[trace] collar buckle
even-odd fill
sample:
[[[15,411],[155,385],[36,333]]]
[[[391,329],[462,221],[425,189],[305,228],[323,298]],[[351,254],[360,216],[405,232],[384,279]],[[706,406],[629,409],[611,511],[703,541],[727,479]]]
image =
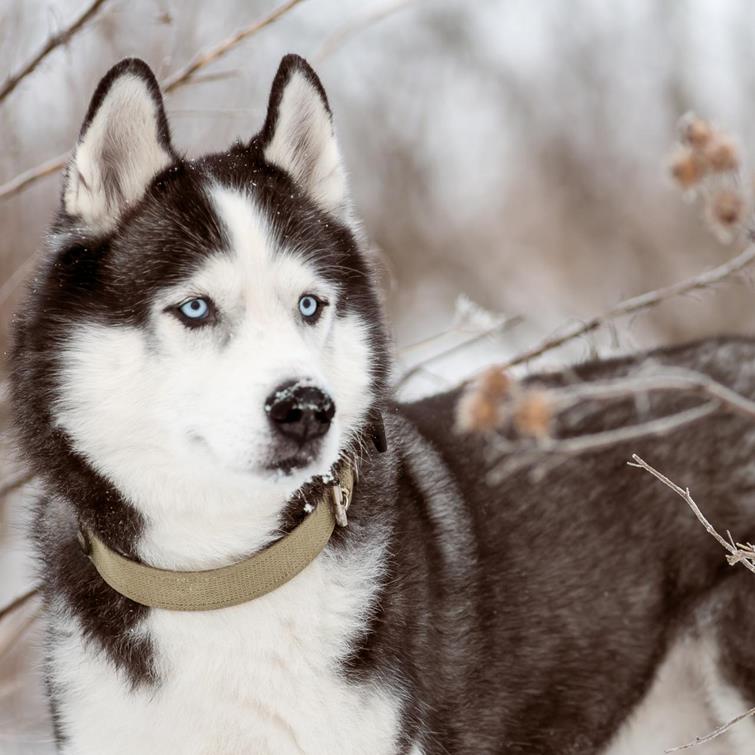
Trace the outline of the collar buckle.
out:
[[[352,494],[352,489],[339,481],[335,481],[330,487],[332,495],[331,498],[335,517],[337,524],[341,527],[346,527],[348,524],[347,511],[351,502]]]

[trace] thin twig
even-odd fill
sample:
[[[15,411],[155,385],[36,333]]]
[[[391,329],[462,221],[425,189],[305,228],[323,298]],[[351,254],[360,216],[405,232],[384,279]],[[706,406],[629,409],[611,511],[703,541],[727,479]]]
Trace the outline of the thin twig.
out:
[[[609,322],[656,306],[668,299],[709,287],[739,272],[755,260],[755,244],[750,243],[742,252],[721,265],[680,282],[626,299],[603,313],[580,323],[576,323],[567,328],[562,335],[549,337],[536,346],[506,362],[503,366],[507,368],[528,362],[575,339],[593,331]]]
[[[22,594],[0,609],[0,621],[1,621],[14,612],[22,607],[40,591],[37,586]]]
[[[383,3],[376,7],[369,9],[367,13],[350,21],[342,26],[326,39],[312,57],[313,63],[320,63],[345,44],[349,38],[411,4],[418,0],[390,0],[391,2]]]
[[[30,60],[18,71],[7,78],[0,88],[0,104],[4,101],[16,88],[22,81],[34,72],[37,68],[54,50],[70,41],[101,9],[108,0],[93,0],[87,8],[69,26],[50,37],[34,57]]]
[[[600,450],[616,444],[654,435],[666,434],[717,410],[727,411],[755,421],[755,402],[702,373],[682,368],[672,368],[662,372],[646,374],[641,371],[631,376],[598,381],[571,384],[550,388],[538,386],[522,388],[516,385],[509,389],[510,399],[503,399],[501,419],[502,423],[516,411],[517,403],[525,400],[528,391],[535,391],[548,409],[551,421],[555,421],[569,411],[598,402],[633,398],[637,401],[649,398],[652,393],[664,392],[697,394],[713,400],[687,410],[642,422],[594,433],[563,438],[555,437],[547,433],[537,438],[528,437],[511,440],[505,437],[497,437],[492,448],[496,458],[505,457],[492,471],[491,479],[498,480],[545,457],[566,457]],[[471,383],[471,390],[482,390]]]
[[[651,474],[672,490],[685,501],[705,529],[727,552],[727,560],[731,566],[739,563],[755,574],[755,553],[750,545],[735,545],[730,534],[728,541],[717,532],[704,515],[692,497],[688,488],[682,488],[637,455],[632,454],[633,462],[628,462],[629,466],[641,469]],[[741,721],[755,715],[755,706],[747,711],[735,717],[708,734],[696,737],[693,741],[683,745],[665,749],[666,753],[681,751],[713,740]]]
[[[33,480],[34,476],[31,472],[24,471],[9,479],[0,483],[0,500],[16,490],[17,490]]]
[[[429,364],[464,349],[488,338],[494,335],[500,334],[518,325],[523,321],[523,317],[517,315],[497,323],[493,326],[471,336],[422,360],[404,373],[397,382],[395,388],[398,389],[402,387],[415,375],[422,370]],[[451,328],[447,333],[453,332]]]
[[[633,376],[564,386],[543,391],[553,406],[560,412],[583,400],[611,400],[634,396],[646,396],[653,392],[685,392],[701,394],[715,400],[728,410],[741,415],[751,420],[755,420],[755,402],[702,373],[682,368],[672,368],[656,374],[640,374]]]
[[[255,34],[276,21],[302,2],[304,0],[287,0],[265,16],[242,28],[233,35],[219,44],[200,54],[184,68],[171,76],[163,82],[162,86],[165,93],[169,93],[188,83],[200,69],[224,56],[245,39]]]
[[[39,607],[34,611],[25,619],[21,625],[14,629],[14,631],[6,638],[4,643],[0,645],[0,659],[10,651],[18,641],[37,620],[41,612]]]
[[[703,514],[692,497],[689,490],[682,488],[642,459],[636,454],[632,454],[633,462],[628,462],[629,466],[643,469],[651,474],[672,490],[684,500],[708,533],[727,551],[727,559],[731,565],[739,563],[755,574],[755,562],[752,555],[752,551],[745,547],[737,547],[728,541],[718,533]]]
[[[496,443],[495,450],[506,455],[504,459],[488,473],[491,483],[498,483],[505,478],[524,468],[529,467],[547,458],[567,458],[586,453],[599,451],[622,443],[670,433],[713,413],[720,408],[718,402],[708,402],[700,406],[651,420],[610,430],[562,439],[546,438],[538,441],[534,444],[530,441],[508,441],[502,440]]]
[[[273,23],[304,0],[288,0],[268,14],[238,31],[234,35],[199,55],[185,67],[166,79],[162,84],[163,90],[167,94],[196,81],[195,74],[201,69],[224,56],[244,40]],[[69,153],[65,153],[42,164],[26,171],[0,186],[0,201],[20,193],[39,180],[59,172],[65,166]]]
[[[686,744],[666,749],[664,753],[671,753],[686,749],[709,742],[727,731],[736,724],[743,720],[755,715],[755,706],[749,710],[737,716],[706,735],[697,737],[692,741]]]
[[[47,161],[16,176],[5,183],[0,185],[0,199],[4,199],[20,193],[33,184],[46,177],[56,174],[64,168],[70,153],[68,151]]]

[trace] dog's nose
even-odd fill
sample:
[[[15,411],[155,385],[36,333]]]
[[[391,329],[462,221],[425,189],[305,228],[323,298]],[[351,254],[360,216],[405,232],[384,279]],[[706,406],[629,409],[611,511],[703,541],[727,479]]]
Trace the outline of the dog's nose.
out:
[[[269,396],[265,404],[265,409],[272,423],[280,433],[301,443],[323,436],[328,431],[335,412],[335,406],[333,400],[319,388],[294,382],[290,382],[281,385]]]

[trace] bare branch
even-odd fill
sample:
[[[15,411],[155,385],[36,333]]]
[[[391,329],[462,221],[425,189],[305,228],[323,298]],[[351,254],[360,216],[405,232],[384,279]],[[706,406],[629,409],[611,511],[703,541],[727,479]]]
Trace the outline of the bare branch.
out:
[[[4,101],[16,88],[22,81],[34,72],[37,68],[54,50],[70,41],[101,9],[108,0],[93,0],[80,16],[67,27],[50,37],[34,57],[30,60],[18,71],[7,78],[0,88],[0,104]]]
[[[22,594],[0,609],[0,622],[8,616],[25,605],[30,600],[39,593],[39,588],[35,587]]]
[[[343,25],[325,40],[312,57],[313,62],[320,63],[345,44],[349,38],[408,6],[417,0],[391,0],[371,9],[363,15]]]
[[[755,421],[755,402],[702,373],[681,368],[673,368],[660,373],[643,375],[570,385],[548,390],[547,394],[554,405],[560,412],[583,400],[607,400],[648,394],[652,392],[688,392],[701,394],[717,401],[721,406],[734,413],[740,414]]]
[[[727,560],[731,566],[739,563],[755,574],[755,552],[752,545],[734,544],[730,534],[728,541],[720,535],[703,514],[691,495],[689,489],[682,488],[642,459],[636,454],[632,454],[633,462],[628,462],[629,466],[641,469],[651,474],[672,490],[685,501],[705,529],[727,552]],[[755,715],[755,706],[749,710],[737,716],[706,735],[697,737],[692,741],[686,744],[666,749],[666,753],[676,752],[709,742],[727,731],[741,721]]]
[[[507,368],[528,362],[573,340],[597,329],[609,322],[656,306],[668,299],[687,294],[694,291],[707,288],[730,277],[739,272],[755,260],[755,244],[750,243],[742,252],[723,264],[710,270],[674,284],[624,300],[600,315],[596,315],[584,322],[573,324],[560,335],[547,338],[536,346],[513,358],[503,365]]]
[[[481,332],[475,333],[467,338],[422,360],[404,373],[395,385],[395,389],[400,389],[414,376],[425,369],[428,364],[451,355],[485,339],[504,332],[520,324],[524,318],[520,316],[512,316]],[[452,332],[456,329],[452,327],[427,339],[422,343],[428,343],[435,339]],[[412,348],[418,344],[411,344]]]
[[[495,443],[495,450],[506,456],[489,474],[490,481],[495,483],[520,470],[542,462],[547,458],[554,459],[558,462],[583,453],[599,451],[618,444],[660,435],[664,435],[690,424],[716,411],[720,408],[717,402],[709,402],[700,406],[652,420],[610,430],[563,439],[545,438],[535,442],[531,440],[511,441],[501,440]]]
[[[469,383],[468,392],[460,399],[457,417],[458,427],[465,432],[501,430],[503,434],[494,437],[490,448],[495,458],[504,457],[491,473],[491,479],[498,480],[522,468],[541,462],[545,458],[567,457],[600,450],[616,444],[650,436],[666,434],[715,411],[726,411],[740,415],[751,421],[755,420],[755,402],[702,373],[680,368],[671,368],[661,372],[648,373],[646,368],[634,375],[606,380],[571,384],[550,388],[536,384],[524,384],[509,380],[502,394],[494,397],[486,394],[486,384],[482,379]],[[588,409],[597,402],[634,398],[638,403],[659,392],[688,393],[710,399],[705,403],[680,412],[596,433],[561,438],[551,435],[550,424],[569,410]],[[535,437],[530,433],[518,431],[514,421],[521,406],[531,400],[533,390],[544,408],[546,423],[542,433]],[[492,424],[475,424],[480,416],[493,417]],[[492,403],[490,410],[479,415],[484,402]],[[474,411],[464,401],[468,398],[474,401]],[[515,438],[506,437],[511,430],[516,433]],[[505,376],[499,369],[496,374]]]
[[[198,70],[221,58],[243,41],[276,21],[302,2],[304,0],[287,0],[265,16],[242,28],[230,37],[214,47],[200,54],[184,68],[171,76],[163,82],[162,86],[165,93],[169,93],[190,82]]]
[[[66,152],[20,174],[5,183],[0,185],[0,199],[5,199],[20,193],[33,184],[46,177],[56,174],[65,167],[69,152]]]
[[[30,472],[24,471],[9,479],[0,483],[0,500],[1,500],[11,493],[19,489],[33,480],[35,476]]]
[[[541,437],[495,438],[491,447],[494,457],[501,460],[491,472],[491,480],[499,480],[525,467],[540,463],[545,459],[555,460],[594,451],[641,438],[666,434],[721,409],[755,421],[755,402],[702,373],[680,368],[673,368],[663,372],[652,374],[641,373],[628,377],[567,385],[551,388],[512,383],[504,397],[498,399],[498,427],[507,428],[519,404],[526,399],[530,391],[536,391],[547,407],[549,416],[553,419],[588,402],[610,401],[627,398],[646,399],[654,392],[672,392],[697,394],[712,400],[683,411],[595,433],[563,438],[554,437],[547,431]],[[483,387],[471,383],[470,389],[480,391]],[[462,429],[474,431],[474,427],[465,428],[462,423]]]
[[[12,629],[0,644],[0,659],[10,651],[18,641],[37,620],[41,612],[38,606],[20,625]]]
[[[755,706],[749,710],[737,716],[708,734],[703,736],[698,736],[692,741],[686,744],[666,749],[664,753],[671,753],[686,749],[709,742],[727,731],[736,724],[745,719],[755,715]]]
[[[727,559],[731,565],[739,563],[755,574],[755,561],[751,546],[736,546],[721,536],[710,523],[700,510],[690,493],[689,489],[683,489],[642,459],[636,454],[632,455],[633,462],[628,462],[629,466],[643,469],[651,474],[672,490],[684,500],[706,530],[727,552]]]
[[[199,55],[185,67],[166,79],[162,84],[163,90],[167,94],[196,81],[196,73],[211,63],[221,58],[246,39],[273,23],[304,0],[288,0],[265,16],[244,27],[227,39]],[[57,173],[64,168],[68,155],[66,153],[26,171],[0,186],[0,201],[20,193],[33,184],[46,177]]]

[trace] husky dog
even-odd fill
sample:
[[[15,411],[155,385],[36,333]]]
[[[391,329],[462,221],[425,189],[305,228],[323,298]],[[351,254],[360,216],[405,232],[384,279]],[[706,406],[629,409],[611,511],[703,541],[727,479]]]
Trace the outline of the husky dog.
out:
[[[695,644],[704,660],[716,713],[725,719],[755,704],[755,582],[744,569],[728,567],[719,549],[668,489],[625,465],[635,450],[692,489],[720,528],[755,540],[755,430],[746,420],[720,411],[669,436],[588,453],[536,477],[521,469],[493,487],[486,482],[486,438],[452,432],[458,390],[403,406],[390,400],[390,350],[369,255],[360,240],[324,89],[304,59],[287,55],[274,80],[264,127],[253,139],[190,162],[174,149],[157,81],[145,62],[125,59],[105,76],[94,95],[65,177],[60,211],[50,232],[47,252],[19,316],[13,358],[13,398],[22,447],[46,489],[34,525],[47,620],[46,676],[60,750],[64,755],[290,753],[516,753],[558,755],[602,753],[646,692],[667,652],[681,639]],[[172,610],[136,603],[108,585],[78,541],[82,527],[129,561],[171,571],[205,571],[227,566],[262,552],[309,515],[304,490],[316,496],[331,470],[346,458],[359,472],[347,521],[301,573],[261,597],[213,610]],[[719,339],[654,353],[655,362],[697,369],[750,396],[755,395],[755,341]],[[559,431],[566,435],[622,426],[637,414],[633,401],[589,404]],[[533,378],[548,385],[630,374],[646,359],[640,355]],[[700,403],[699,397],[664,394],[648,402],[656,416]],[[729,752],[755,753],[754,724],[743,721]]]

